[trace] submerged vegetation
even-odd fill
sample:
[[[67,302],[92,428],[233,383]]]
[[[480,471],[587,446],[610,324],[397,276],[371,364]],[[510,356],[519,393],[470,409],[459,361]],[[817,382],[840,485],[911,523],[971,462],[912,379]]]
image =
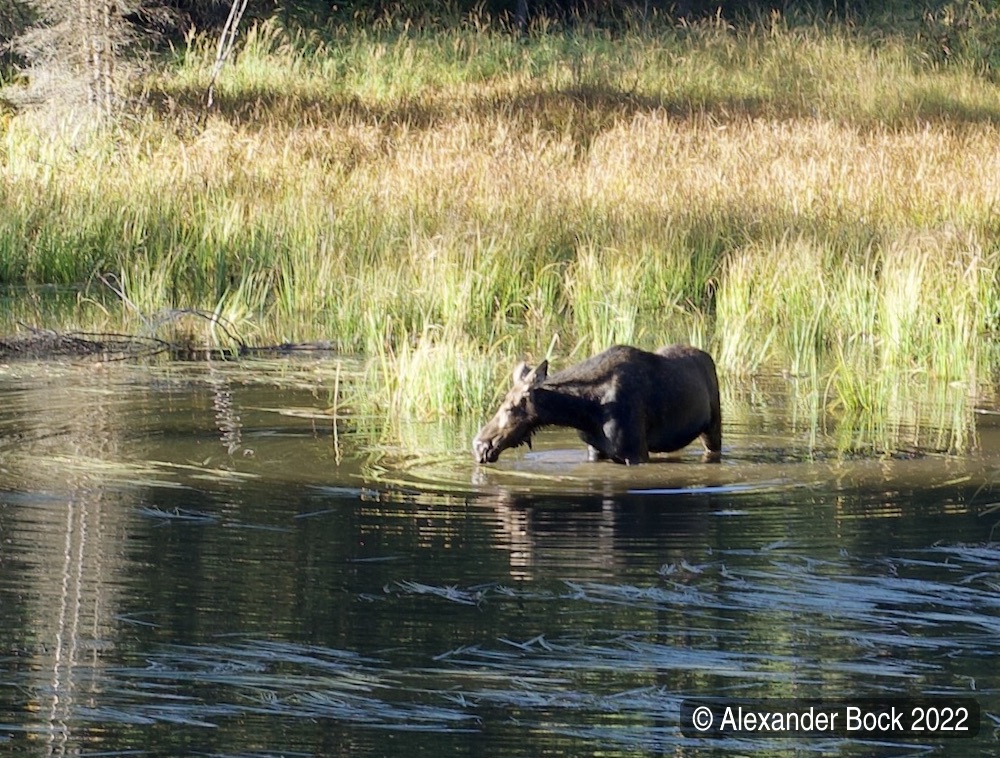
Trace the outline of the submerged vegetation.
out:
[[[197,35],[137,85],[134,113],[113,126],[31,111],[4,116],[0,129],[0,282],[82,286],[72,327],[147,332],[160,312],[189,308],[214,312],[249,341],[329,340],[337,350],[373,357],[368,398],[394,416],[479,415],[502,389],[515,358],[554,351],[568,362],[619,341],[650,347],[677,340],[709,348],[729,378],[776,371],[815,376],[822,401],[849,414],[895,412],[901,382],[962,383],[972,395],[995,364],[989,346],[1000,312],[996,208],[1000,197],[1000,115],[997,84],[979,59],[936,56],[921,28],[893,33],[821,20],[797,21],[775,16],[737,27],[718,21],[683,25],[653,18],[623,30],[537,28],[522,38],[475,18],[448,28],[385,24],[303,33],[269,22],[255,25],[215,85],[215,110],[203,113],[202,98],[214,57],[214,40]],[[102,283],[110,273],[121,289],[118,299]]]

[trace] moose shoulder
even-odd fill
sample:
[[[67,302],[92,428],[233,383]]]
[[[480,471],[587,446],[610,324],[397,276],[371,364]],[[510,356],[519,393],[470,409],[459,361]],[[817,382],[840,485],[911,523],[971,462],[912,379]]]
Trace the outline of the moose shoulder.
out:
[[[678,451],[700,436],[708,457],[717,458],[721,448],[721,415],[718,381],[714,361],[706,352],[689,346],[674,345],[650,352],[627,346],[615,346],[580,363],[548,376],[547,361],[532,369],[522,362],[514,370],[512,387],[492,419],[483,426],[473,441],[474,456],[481,463],[495,462],[503,450],[531,442],[531,435],[541,427],[555,425],[575,428],[589,448],[590,460],[608,459],[630,465],[648,461],[650,453]]]

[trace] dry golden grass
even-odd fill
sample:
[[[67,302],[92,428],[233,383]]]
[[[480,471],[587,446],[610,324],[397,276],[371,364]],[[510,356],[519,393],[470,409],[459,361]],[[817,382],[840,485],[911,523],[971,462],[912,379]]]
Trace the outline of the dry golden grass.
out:
[[[409,377],[383,386],[383,405],[405,415],[477,413],[491,400],[510,360],[554,344],[574,358],[620,340],[649,346],[681,339],[712,348],[728,375],[774,369],[807,374],[853,359],[868,370],[917,372],[973,384],[985,375],[982,345],[999,315],[995,210],[1000,196],[1000,136],[996,87],[970,67],[934,68],[904,39],[872,39],[834,26],[796,28],[774,19],[766,26],[740,30],[715,26],[658,29],[656,34],[554,33],[519,41],[496,30],[470,27],[443,31],[341,30],[329,41],[287,35],[275,26],[256,27],[218,86],[219,111],[197,126],[197,106],[211,54],[208,40],[197,40],[179,61],[145,82],[150,107],[128,124],[89,130],[64,122],[55,139],[28,114],[13,119],[4,129],[0,276],[6,281],[86,282],[100,270],[120,276],[130,303],[147,316],[165,308],[198,307],[218,311],[261,340],[330,339],[344,350],[382,356],[387,372]],[[839,381],[833,401],[848,407],[853,384]],[[135,312],[124,310],[126,325],[138,323]]]

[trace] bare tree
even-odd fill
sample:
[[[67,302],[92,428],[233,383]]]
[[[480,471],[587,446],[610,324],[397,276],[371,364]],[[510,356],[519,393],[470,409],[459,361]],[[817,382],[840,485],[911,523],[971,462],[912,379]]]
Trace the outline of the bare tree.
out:
[[[239,25],[248,4],[248,0],[232,0],[230,11],[226,22],[222,29],[218,43],[215,62],[211,71],[205,98],[205,105],[206,111],[211,109],[214,103],[214,88],[218,77],[227,59],[230,55],[235,43]]]

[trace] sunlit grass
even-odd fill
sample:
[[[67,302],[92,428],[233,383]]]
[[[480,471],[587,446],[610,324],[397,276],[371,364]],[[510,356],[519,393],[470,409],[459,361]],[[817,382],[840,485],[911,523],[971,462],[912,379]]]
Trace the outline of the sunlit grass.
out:
[[[494,400],[498,374],[506,374],[506,368],[498,366],[496,356],[471,344],[465,339],[429,328],[422,333],[400,341],[398,347],[381,349],[367,385],[384,404],[383,410],[393,419],[425,421],[445,416],[454,418],[463,416],[468,410],[485,408]]]
[[[371,382],[373,403],[388,413],[413,418],[479,414],[497,397],[513,359],[556,343],[567,362],[619,341],[649,346],[689,339],[711,349],[728,377],[775,370],[803,376],[831,370],[830,402],[839,408],[871,407],[862,378],[921,376],[976,385],[990,368],[983,347],[1000,316],[995,209],[1000,198],[1000,133],[995,85],[972,65],[932,66],[919,40],[821,23],[795,26],[777,16],[749,27],[656,24],[651,31],[550,30],[518,39],[478,18],[449,28],[338,28],[325,35],[286,32],[273,23],[253,27],[217,84],[217,111],[202,120],[200,107],[214,42],[200,37],[142,83],[148,106],[114,127],[23,114],[5,123],[0,142],[4,181],[0,186],[0,281],[89,284],[88,298],[135,329],[170,309],[197,308],[217,315],[254,343],[323,339],[344,352],[367,354],[383,377]],[[124,298],[108,293],[96,274],[114,274]],[[206,342],[220,339],[204,324]]]

